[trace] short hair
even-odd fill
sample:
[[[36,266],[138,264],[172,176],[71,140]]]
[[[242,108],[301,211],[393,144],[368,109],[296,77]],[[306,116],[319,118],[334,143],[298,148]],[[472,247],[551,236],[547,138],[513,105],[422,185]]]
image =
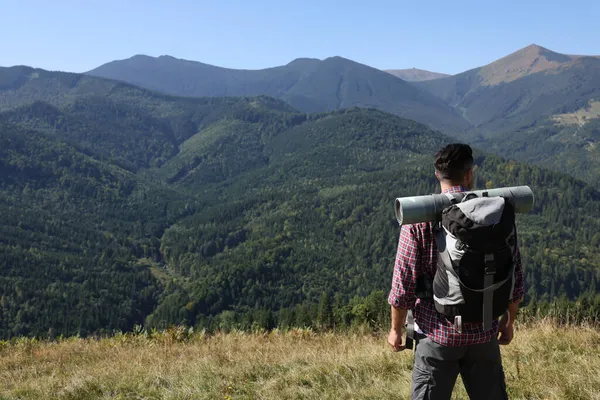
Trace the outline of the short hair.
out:
[[[469,145],[460,143],[454,143],[446,146],[437,152],[435,159],[434,166],[440,178],[452,182],[461,181],[468,170],[472,168],[473,164],[473,159],[472,150]]]

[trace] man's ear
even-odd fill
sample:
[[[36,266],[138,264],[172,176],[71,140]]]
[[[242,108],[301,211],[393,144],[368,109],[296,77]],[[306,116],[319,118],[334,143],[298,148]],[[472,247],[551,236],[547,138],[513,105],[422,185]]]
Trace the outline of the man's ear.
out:
[[[441,181],[440,175],[439,174],[437,170],[435,170],[435,175],[439,182],[440,181]]]

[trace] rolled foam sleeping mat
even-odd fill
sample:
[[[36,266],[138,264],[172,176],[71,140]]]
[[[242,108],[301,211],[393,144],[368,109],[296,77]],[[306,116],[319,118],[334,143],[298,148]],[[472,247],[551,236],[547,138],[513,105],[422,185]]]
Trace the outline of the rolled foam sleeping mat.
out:
[[[511,187],[496,188],[448,194],[434,194],[396,198],[395,203],[395,212],[399,225],[426,222],[431,222],[441,217],[442,210],[453,204],[449,196],[459,201],[465,196],[470,193],[474,193],[479,197],[486,195],[490,197],[501,196],[508,198],[513,204],[517,213],[524,213],[528,212],[533,208],[534,200],[534,196],[533,192],[529,186],[517,186]]]

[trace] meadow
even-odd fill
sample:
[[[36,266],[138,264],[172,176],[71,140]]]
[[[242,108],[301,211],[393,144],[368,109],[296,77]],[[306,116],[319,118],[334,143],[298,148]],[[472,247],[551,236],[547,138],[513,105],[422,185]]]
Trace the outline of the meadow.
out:
[[[351,333],[315,332],[305,329],[291,329],[286,331],[213,333],[197,332],[182,327],[150,332],[144,330],[102,338],[67,338],[50,341],[22,338],[0,343],[0,399],[393,399],[409,398],[413,353],[409,350],[399,353],[392,352],[386,344],[386,334],[357,330]],[[581,326],[558,326],[546,320],[518,326],[513,344],[501,348],[510,399],[600,399],[600,329]],[[459,377],[452,399],[468,399]]]

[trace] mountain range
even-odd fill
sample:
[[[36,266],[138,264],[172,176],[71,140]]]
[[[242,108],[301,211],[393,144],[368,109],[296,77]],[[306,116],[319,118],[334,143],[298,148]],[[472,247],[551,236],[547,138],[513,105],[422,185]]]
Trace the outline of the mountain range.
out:
[[[339,57],[324,59],[297,59],[286,65],[262,70],[232,70],[166,56],[157,57],[135,56],[129,59],[111,62],[86,73],[90,75],[119,80],[177,96],[233,96],[266,95],[280,98],[303,112],[318,112],[355,107],[375,108],[423,123],[456,138],[493,151],[503,156],[534,163],[582,178],[600,188],[600,163],[597,103],[600,99],[600,58],[592,56],[575,56],[556,53],[537,45],[531,45],[490,64],[455,75],[440,77],[427,71],[407,70],[385,72]]]
[[[0,337],[20,335],[83,335],[132,329],[138,324],[159,328],[175,324],[217,328],[232,318],[249,328],[258,320],[294,315],[292,323],[302,326],[324,292],[334,294],[339,304],[389,288],[398,232],[393,209],[394,197],[436,192],[436,181],[431,171],[432,156],[440,147],[454,139],[419,123],[371,108],[353,108],[307,114],[274,97],[176,97],[110,79],[24,67],[0,68],[0,269]],[[505,160],[476,148],[477,187],[531,185],[537,199],[533,211],[517,218],[526,270],[528,299],[546,299],[561,295],[572,298],[600,290],[600,265],[595,255],[600,239],[600,192],[580,180],[534,166]]]
[[[341,57],[332,57],[324,60],[310,59],[297,59],[286,65],[260,70],[233,70],[167,56],[153,57],[138,55],[125,60],[114,61],[89,71],[87,75],[119,80],[172,95],[193,97],[218,96],[247,96],[266,95],[281,99],[303,112],[323,112],[346,108],[359,107],[375,108],[424,123],[446,132],[462,132],[469,129],[469,124],[457,111],[435,96],[387,73]]]

